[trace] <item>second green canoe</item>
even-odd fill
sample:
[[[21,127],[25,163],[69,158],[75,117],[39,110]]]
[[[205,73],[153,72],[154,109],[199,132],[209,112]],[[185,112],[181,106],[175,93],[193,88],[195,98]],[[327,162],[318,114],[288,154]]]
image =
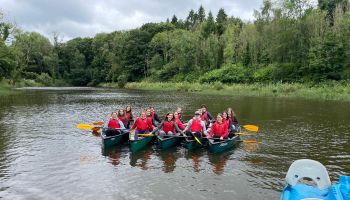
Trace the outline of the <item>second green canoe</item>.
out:
[[[239,135],[235,135],[237,136],[233,136],[231,139],[220,141],[214,141],[214,139],[208,139],[209,143],[209,151],[213,153],[217,153],[225,151],[233,148],[238,141],[240,141],[240,137]]]
[[[171,147],[175,146],[180,143],[180,137],[165,137],[157,136],[157,144],[158,148],[163,149],[167,149]]]

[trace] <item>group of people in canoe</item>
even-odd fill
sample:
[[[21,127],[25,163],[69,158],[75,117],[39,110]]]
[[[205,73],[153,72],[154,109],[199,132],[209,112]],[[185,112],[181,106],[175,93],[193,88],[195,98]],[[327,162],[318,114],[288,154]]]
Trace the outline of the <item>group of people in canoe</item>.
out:
[[[105,127],[108,128],[106,135],[108,136],[120,134],[121,132],[129,129],[135,131],[134,140],[137,140],[139,134],[154,133],[162,137],[166,137],[177,136],[181,134],[185,135],[190,138],[199,137],[204,137],[218,139],[226,139],[234,135],[234,133],[239,131],[239,127],[237,118],[232,108],[229,108],[221,113],[217,114],[216,119],[207,110],[206,104],[202,104],[198,110],[194,112],[194,117],[185,124],[182,117],[182,109],[178,106],[174,112],[168,112],[161,121],[159,117],[156,113],[154,107],[150,107],[142,111],[141,112],[139,117],[134,120],[132,112],[132,107],[128,106],[124,109],[120,109],[116,112],[112,112],[111,117]],[[133,125],[130,124],[134,121]]]

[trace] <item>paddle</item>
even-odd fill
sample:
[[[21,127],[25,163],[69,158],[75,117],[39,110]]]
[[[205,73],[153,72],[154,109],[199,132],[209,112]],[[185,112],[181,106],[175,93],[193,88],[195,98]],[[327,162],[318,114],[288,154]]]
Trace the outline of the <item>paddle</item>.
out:
[[[93,125],[103,125],[105,123],[101,121],[97,121],[99,122],[93,122]]]
[[[253,134],[247,133],[237,132],[233,134],[239,135],[246,136],[251,136]]]
[[[251,140],[236,140],[236,142],[240,142],[251,143],[256,143],[261,144],[262,142],[261,141]],[[231,139],[222,139],[221,141],[221,139],[216,142],[227,141],[233,140]],[[219,139],[217,138],[206,138],[209,139]]]
[[[80,129],[90,130],[96,128],[100,128],[102,127],[98,127],[88,124],[77,124],[77,128]]]
[[[259,128],[258,126],[254,125],[244,125],[243,128],[249,131],[256,132],[258,132]]]

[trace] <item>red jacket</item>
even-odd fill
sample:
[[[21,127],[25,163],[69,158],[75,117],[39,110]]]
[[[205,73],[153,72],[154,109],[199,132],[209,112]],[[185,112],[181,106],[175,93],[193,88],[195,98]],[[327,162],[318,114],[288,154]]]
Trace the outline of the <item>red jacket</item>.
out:
[[[162,130],[166,133],[168,133],[170,131],[173,133],[175,133],[175,126],[173,121],[170,121],[170,122],[166,120],[163,122],[163,125]]]
[[[117,119],[110,119],[108,123],[108,128],[120,128],[119,120]]]
[[[180,130],[184,130],[185,128],[183,124],[180,119],[175,119],[175,121]]]
[[[224,123],[224,122],[220,124],[221,123],[216,122],[212,125],[211,130],[209,136],[212,137],[214,135],[216,135],[220,137],[224,137],[228,136],[228,128],[227,123]]]
[[[192,121],[190,129],[191,132],[198,132],[202,133],[203,128],[201,122],[203,121],[199,119],[199,120],[192,119]]]
[[[131,129],[135,129],[141,131],[145,131],[149,130],[149,131],[153,130],[154,127],[153,126],[151,122],[148,118],[145,119],[137,118]]]
[[[129,121],[133,119],[132,114],[130,113],[126,113],[126,119]]]
[[[127,118],[122,116],[117,117],[122,121],[125,127],[127,126],[128,122]]]
[[[202,112],[201,119],[203,121],[208,125],[209,123],[209,117],[207,113],[207,112],[203,113]]]

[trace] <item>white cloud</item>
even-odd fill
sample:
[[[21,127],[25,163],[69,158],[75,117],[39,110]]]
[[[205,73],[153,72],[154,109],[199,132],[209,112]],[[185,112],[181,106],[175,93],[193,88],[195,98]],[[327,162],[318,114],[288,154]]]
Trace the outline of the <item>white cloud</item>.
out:
[[[7,17],[15,20],[18,26],[27,31],[35,31],[48,36],[54,31],[64,35],[65,40],[77,37],[91,37],[100,32],[111,32],[117,30],[124,30],[139,27],[143,24],[149,22],[157,22],[164,21],[169,18],[174,14],[183,19],[186,17],[190,9],[197,10],[202,4],[208,14],[210,9],[215,16],[219,8],[224,8],[228,15],[232,15],[247,20],[253,19],[253,11],[261,6],[262,0],[248,0],[244,1],[236,0],[204,0],[200,1],[196,0],[131,0],[126,1],[116,0],[15,0],[0,0],[1,7]]]

